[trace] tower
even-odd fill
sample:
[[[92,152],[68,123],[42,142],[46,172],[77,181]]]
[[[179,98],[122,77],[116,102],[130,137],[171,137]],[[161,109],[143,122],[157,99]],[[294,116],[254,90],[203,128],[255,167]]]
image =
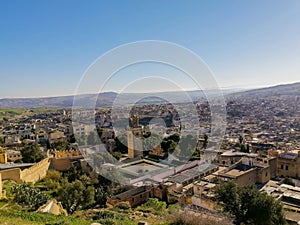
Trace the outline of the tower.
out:
[[[127,131],[127,138],[128,156],[129,158],[133,158],[137,156],[143,155],[143,144],[141,139],[140,139],[142,135],[142,128],[140,127],[138,128],[129,128]]]
[[[127,141],[128,153],[128,157],[130,158],[132,158],[136,157],[134,155],[134,139],[132,130],[130,129],[131,130],[127,130]]]

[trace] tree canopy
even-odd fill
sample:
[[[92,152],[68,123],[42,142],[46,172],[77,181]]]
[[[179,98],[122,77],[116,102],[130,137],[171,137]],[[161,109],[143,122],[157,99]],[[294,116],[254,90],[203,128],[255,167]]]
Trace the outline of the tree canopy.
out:
[[[25,163],[35,163],[40,161],[45,158],[45,154],[41,151],[39,145],[36,143],[32,143],[28,144],[25,144],[22,150],[21,151],[22,157],[22,161]]]
[[[237,187],[235,183],[230,181],[230,182],[219,185],[216,191],[216,197],[218,202],[223,206],[223,210],[231,214],[234,218],[234,224],[239,225],[243,224],[246,225],[282,225],[286,224],[281,204],[273,197],[259,191],[254,185],[241,188]]]

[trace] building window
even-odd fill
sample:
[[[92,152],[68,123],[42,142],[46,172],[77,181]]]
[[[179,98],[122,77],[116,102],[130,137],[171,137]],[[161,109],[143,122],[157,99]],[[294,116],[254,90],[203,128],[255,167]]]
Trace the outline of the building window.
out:
[[[142,194],[141,193],[140,198],[142,198]]]
[[[288,165],[286,165],[286,170],[288,170]]]
[[[134,202],[134,198],[132,198],[132,202]]]
[[[231,160],[231,164],[234,164],[234,162],[235,161]]]
[[[267,178],[268,175],[267,171],[265,175]]]
[[[283,170],[284,169],[284,165],[281,165],[281,169]]]
[[[225,161],[223,161],[223,165],[225,165]]]

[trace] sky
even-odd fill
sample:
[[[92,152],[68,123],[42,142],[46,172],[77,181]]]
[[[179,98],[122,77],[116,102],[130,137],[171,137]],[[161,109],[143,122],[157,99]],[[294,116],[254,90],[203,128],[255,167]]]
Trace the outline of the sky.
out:
[[[189,49],[195,53],[208,65],[220,87],[249,87],[266,86],[283,83],[292,83],[300,80],[300,0],[294,0],[193,0],[182,1],[170,0],[159,1],[155,0],[121,1],[91,0],[87,1],[71,0],[1,0],[0,8],[0,98],[15,97],[27,97],[73,95],[76,91],[85,71],[98,57],[116,47],[127,43],[145,40],[161,40],[175,43]],[[142,73],[151,69],[148,64],[143,68],[139,67],[126,71],[120,71],[103,90],[120,92]],[[162,67],[155,70],[152,74],[156,75],[160,72],[171,79],[175,79],[173,83],[184,84],[184,89],[194,89],[193,84],[184,78],[176,80],[176,71]],[[142,85],[132,92],[148,92],[153,90],[154,84]],[[170,90],[156,81],[155,90]]]

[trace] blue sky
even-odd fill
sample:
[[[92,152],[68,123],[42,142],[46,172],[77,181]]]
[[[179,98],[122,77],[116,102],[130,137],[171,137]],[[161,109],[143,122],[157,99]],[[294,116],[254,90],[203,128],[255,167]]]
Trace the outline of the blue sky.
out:
[[[217,81],[221,87],[259,86],[300,81],[300,0],[240,0],[174,1],[169,0],[161,1],[110,1],[44,0],[1,0],[0,6],[0,97],[22,97],[68,95],[74,94],[79,81],[87,67],[98,57],[113,48],[125,43],[143,40],[161,40],[173,42],[186,47],[198,54],[208,65],[214,73]],[[111,84],[108,89],[119,91],[121,85],[116,81],[115,86]],[[120,76],[121,81],[126,83],[126,76]],[[151,91],[151,87],[144,87],[145,91]]]

